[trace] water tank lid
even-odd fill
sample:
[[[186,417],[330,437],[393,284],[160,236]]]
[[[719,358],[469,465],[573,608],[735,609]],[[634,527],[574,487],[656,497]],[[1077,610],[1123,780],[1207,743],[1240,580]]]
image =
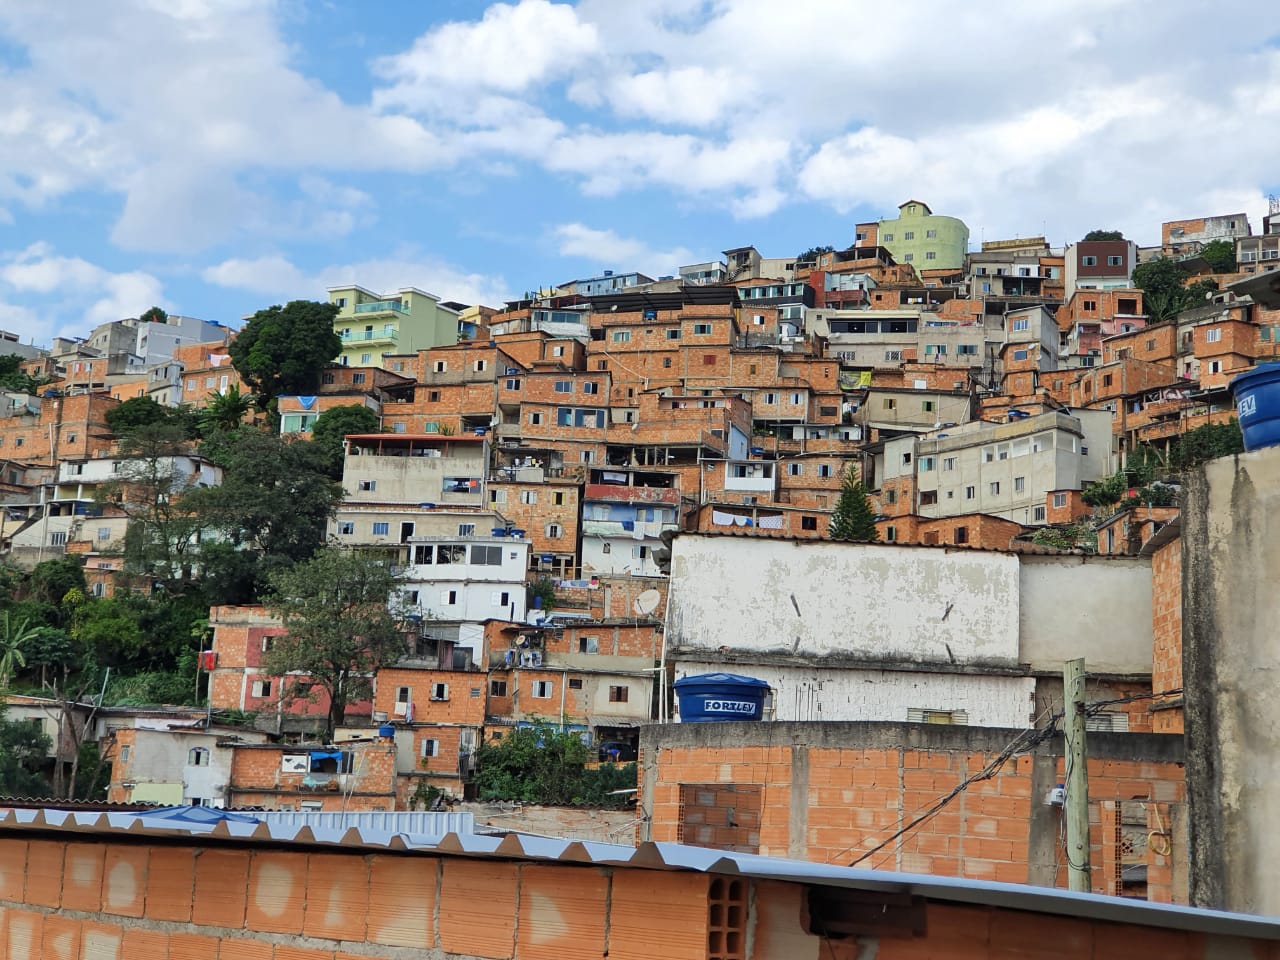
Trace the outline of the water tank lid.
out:
[[[765,688],[769,686],[767,682],[756,678],[741,675],[719,672],[685,677],[675,681],[674,686],[677,690],[684,686],[704,685],[708,684],[758,688]]]

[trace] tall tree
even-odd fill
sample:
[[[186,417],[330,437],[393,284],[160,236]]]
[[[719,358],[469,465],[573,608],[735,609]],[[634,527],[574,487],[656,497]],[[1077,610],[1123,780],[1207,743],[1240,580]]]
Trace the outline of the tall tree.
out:
[[[880,538],[875,523],[875,515],[865,486],[855,469],[847,467],[843,476],[840,495],[830,523],[829,534],[831,540],[862,542],[875,542]]]
[[[1117,230],[1094,229],[1085,235],[1083,241],[1119,241],[1124,239],[1122,232]]]
[[[98,500],[125,514],[129,519],[122,548],[127,572],[151,578],[170,592],[183,592],[194,576],[199,532],[203,523],[194,503],[186,495],[204,486],[204,479],[197,472],[199,465],[191,459],[193,449],[182,427],[161,423],[139,427],[120,441],[120,459],[115,478],[98,489]]]
[[[152,306],[138,317],[138,321],[147,322],[163,323],[167,322],[168,316],[167,312],[158,306]]]
[[[797,262],[812,262],[816,260],[819,255],[833,251],[834,247],[830,245],[820,245],[809,248],[802,252],[797,257]]]
[[[312,442],[325,452],[329,475],[335,479],[341,479],[345,454],[344,443],[346,435],[375,433],[379,428],[380,419],[376,413],[364,405],[348,405],[332,408],[321,413],[312,426]]]
[[[141,396],[131,398],[106,411],[104,418],[108,426],[115,435],[127,434],[142,427],[163,423],[169,416],[168,409],[149,396]]]
[[[310,442],[287,440],[269,431],[245,426],[205,441],[200,450],[224,468],[221,485],[192,491],[186,501],[212,535],[201,544],[200,560],[206,589],[212,602],[243,603],[256,601],[273,571],[307,559],[324,543],[326,525],[342,495],[342,486],[328,475],[324,452]]]
[[[39,772],[46,762],[52,744],[50,738],[42,732],[33,732],[31,724],[20,721],[11,721],[5,716],[4,703],[0,700],[0,796],[13,797],[25,797],[42,796],[48,794],[48,786]]]
[[[397,579],[388,566],[373,557],[330,545],[305,562],[278,572],[271,579],[272,591],[265,602],[269,610],[281,618],[288,635],[277,638],[263,659],[262,670],[269,675],[286,677],[285,697],[305,697],[318,687],[329,699],[328,734],[344,722],[348,705],[371,696],[370,677],[379,669],[394,664],[408,652],[398,609]]]
[[[343,346],[332,326],[340,309],[334,304],[298,300],[257,311],[230,343],[229,351],[234,365],[242,380],[252,388],[260,404],[274,423],[277,398],[282,395],[316,393],[323,368],[337,357]]]

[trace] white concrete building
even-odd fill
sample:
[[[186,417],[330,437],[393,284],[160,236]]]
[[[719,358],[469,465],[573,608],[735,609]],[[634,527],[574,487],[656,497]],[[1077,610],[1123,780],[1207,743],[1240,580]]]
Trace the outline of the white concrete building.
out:
[[[1002,422],[976,421],[886,442],[874,474],[879,485],[904,478],[914,479],[915,501],[911,512],[931,519],[978,513],[989,514],[1028,525],[1046,522],[1046,497],[1053,491],[1077,490],[1113,472],[1110,410],[1078,410],[1054,412]]]

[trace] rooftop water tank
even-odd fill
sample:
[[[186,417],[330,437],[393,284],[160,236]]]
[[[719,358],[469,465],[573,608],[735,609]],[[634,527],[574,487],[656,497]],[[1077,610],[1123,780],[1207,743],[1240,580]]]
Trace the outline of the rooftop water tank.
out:
[[[1260,363],[1256,368],[1234,378],[1230,385],[1235,401],[1245,449],[1249,451],[1280,444],[1280,362]]]
[[[673,684],[679,703],[681,722],[703,722],[757,720],[762,719],[764,702],[770,688],[766,682],[755,678],[725,673],[712,673],[681,678]]]

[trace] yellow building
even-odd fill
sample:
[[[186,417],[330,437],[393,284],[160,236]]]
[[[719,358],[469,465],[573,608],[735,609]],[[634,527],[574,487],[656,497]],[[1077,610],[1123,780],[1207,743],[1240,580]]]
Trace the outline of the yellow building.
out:
[[[329,302],[340,307],[333,326],[344,344],[336,362],[349,366],[383,366],[383,354],[412,354],[421,349],[457,343],[460,316],[457,311],[442,304],[436,296],[413,287],[403,288],[393,294],[377,294],[362,287],[352,285],[328,288]]]

